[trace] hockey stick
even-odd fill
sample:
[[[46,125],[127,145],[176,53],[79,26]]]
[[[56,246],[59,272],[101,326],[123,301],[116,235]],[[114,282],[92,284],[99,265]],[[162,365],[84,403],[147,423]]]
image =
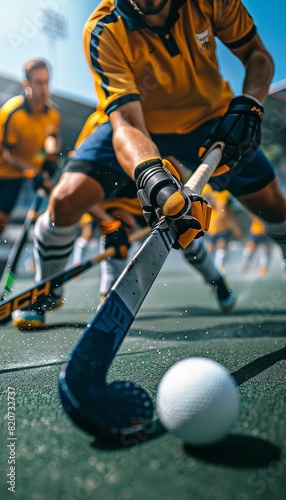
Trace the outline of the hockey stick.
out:
[[[46,195],[44,190],[40,187],[36,192],[31,205],[28,211],[20,232],[15,242],[14,243],[6,264],[3,274],[4,282],[4,286],[1,301],[5,299],[7,295],[13,291],[13,286],[16,276],[16,269],[24,246],[27,240],[29,231],[36,219],[38,211],[43,200]]]
[[[115,249],[111,247],[107,249],[107,250],[92,257],[75,266],[72,266],[49,277],[4,301],[0,303],[0,324],[9,321],[11,318],[11,314],[14,310],[29,306],[43,300],[50,295],[53,289],[64,284],[102,261],[114,256],[115,254]],[[150,227],[145,227],[132,234],[129,239],[130,243],[137,241],[147,236],[150,232]]]
[[[108,369],[120,345],[128,331],[139,309],[167,258],[174,243],[176,235],[165,219],[161,219],[117,280],[104,302],[91,322],[87,326],[80,339],[71,353],[68,361],[61,370],[59,386],[61,400],[64,408],[74,422],[85,431],[97,437],[105,439],[119,439],[126,435],[134,434],[147,428],[151,425],[153,414],[153,404],[148,394],[138,385],[131,382],[117,381],[110,384],[105,383]],[[207,156],[204,163],[200,165],[186,185],[194,193],[199,194],[212,175],[221,158],[223,145],[219,144]]]

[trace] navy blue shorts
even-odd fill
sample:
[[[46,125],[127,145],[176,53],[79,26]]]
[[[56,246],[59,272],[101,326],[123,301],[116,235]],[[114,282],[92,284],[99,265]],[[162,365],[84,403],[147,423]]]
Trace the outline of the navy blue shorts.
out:
[[[16,203],[21,189],[25,180],[26,179],[20,178],[13,179],[0,179],[0,211],[8,215],[10,214]]]
[[[265,234],[260,235],[254,234],[250,234],[248,238],[248,240],[252,242],[256,245],[269,243],[270,242],[269,237]]]
[[[219,239],[223,239],[227,241],[229,241],[232,235],[231,231],[225,230],[223,231],[221,231],[215,234],[211,234],[207,233],[207,241],[212,244],[216,244]]]
[[[66,164],[65,171],[80,171],[86,173],[100,182],[105,190],[106,194],[110,194],[110,179],[117,176],[116,184],[120,185],[121,178],[129,178],[116,159],[112,145],[112,128],[110,122],[100,125],[75,151],[75,156]],[[258,191],[270,183],[275,177],[274,168],[260,148],[254,154],[243,157],[238,166],[223,175],[211,178],[210,183],[215,190],[219,191],[227,189],[236,197]],[[199,148],[204,142],[216,120],[211,120],[192,132],[184,135],[172,134],[151,134],[152,139],[158,147],[162,157],[173,156],[186,167],[192,171],[196,170],[200,162],[198,155]],[[112,185],[114,186],[114,179]]]

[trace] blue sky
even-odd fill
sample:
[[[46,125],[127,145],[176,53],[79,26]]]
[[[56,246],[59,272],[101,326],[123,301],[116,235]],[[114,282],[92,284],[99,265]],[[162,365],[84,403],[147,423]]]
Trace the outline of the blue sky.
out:
[[[82,40],[82,29],[87,18],[99,1],[94,0],[13,0],[9,3],[2,1],[0,7],[0,17],[1,21],[0,34],[0,73],[20,80],[22,76],[21,68],[27,59],[35,57],[44,57],[51,60],[54,69],[52,88],[55,92],[72,96],[92,102],[95,98],[92,81],[83,53]],[[286,34],[285,20],[286,16],[286,0],[245,0],[244,3],[254,19],[264,43],[273,56],[275,63],[275,74],[273,80],[275,82],[286,79],[286,64],[285,60]],[[218,54],[221,72],[229,81],[235,93],[240,93],[244,74],[242,65],[222,44],[218,44]],[[64,16],[68,32],[68,38],[50,41],[43,31],[43,9],[52,8],[57,11],[60,16]]]

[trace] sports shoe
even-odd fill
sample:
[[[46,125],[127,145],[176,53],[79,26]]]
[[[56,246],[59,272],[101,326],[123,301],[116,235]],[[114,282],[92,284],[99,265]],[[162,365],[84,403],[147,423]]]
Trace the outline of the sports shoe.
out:
[[[12,322],[13,326],[17,327],[22,330],[34,330],[43,329],[45,326],[45,313],[48,311],[53,311],[59,308],[64,304],[65,300],[64,298],[57,298],[52,295],[45,298],[43,302],[37,305],[31,306],[21,309],[17,310],[12,313]]]
[[[225,270],[220,270],[220,277],[210,283],[214,291],[218,301],[221,310],[225,313],[229,313],[235,306],[236,298],[235,292],[224,271]]]

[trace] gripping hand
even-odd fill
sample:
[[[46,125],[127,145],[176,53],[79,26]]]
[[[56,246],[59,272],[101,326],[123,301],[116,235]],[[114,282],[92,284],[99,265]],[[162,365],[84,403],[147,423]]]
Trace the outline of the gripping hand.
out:
[[[127,235],[124,229],[123,229],[121,221],[117,220],[111,221],[102,221],[100,224],[101,233],[105,238],[105,249],[110,247],[114,247],[116,251],[115,257],[119,259],[126,259],[128,254],[128,250],[130,246]]]
[[[261,141],[261,125],[264,113],[264,109],[258,100],[246,95],[242,95],[232,99],[225,115],[220,118],[211,130],[207,139],[203,146],[199,150],[199,157],[202,158],[215,142],[220,141],[225,143],[222,159],[214,175],[219,175],[224,173],[237,165],[241,157],[253,153],[257,149]]]
[[[135,172],[135,178],[137,190],[137,195],[143,210],[143,214],[148,225],[153,226],[163,214],[173,220],[179,219],[184,214],[188,212],[190,204],[188,196],[183,192],[183,188],[179,178],[179,174],[168,160],[157,158],[151,158],[137,165]]]
[[[181,248],[185,249],[193,240],[203,236],[208,229],[210,224],[212,207],[209,206],[207,201],[198,195],[189,193],[188,196],[191,203],[191,207],[188,213],[175,222],[174,226],[177,233],[177,239],[174,246],[175,249]],[[185,188],[185,192],[188,193],[189,189]]]

